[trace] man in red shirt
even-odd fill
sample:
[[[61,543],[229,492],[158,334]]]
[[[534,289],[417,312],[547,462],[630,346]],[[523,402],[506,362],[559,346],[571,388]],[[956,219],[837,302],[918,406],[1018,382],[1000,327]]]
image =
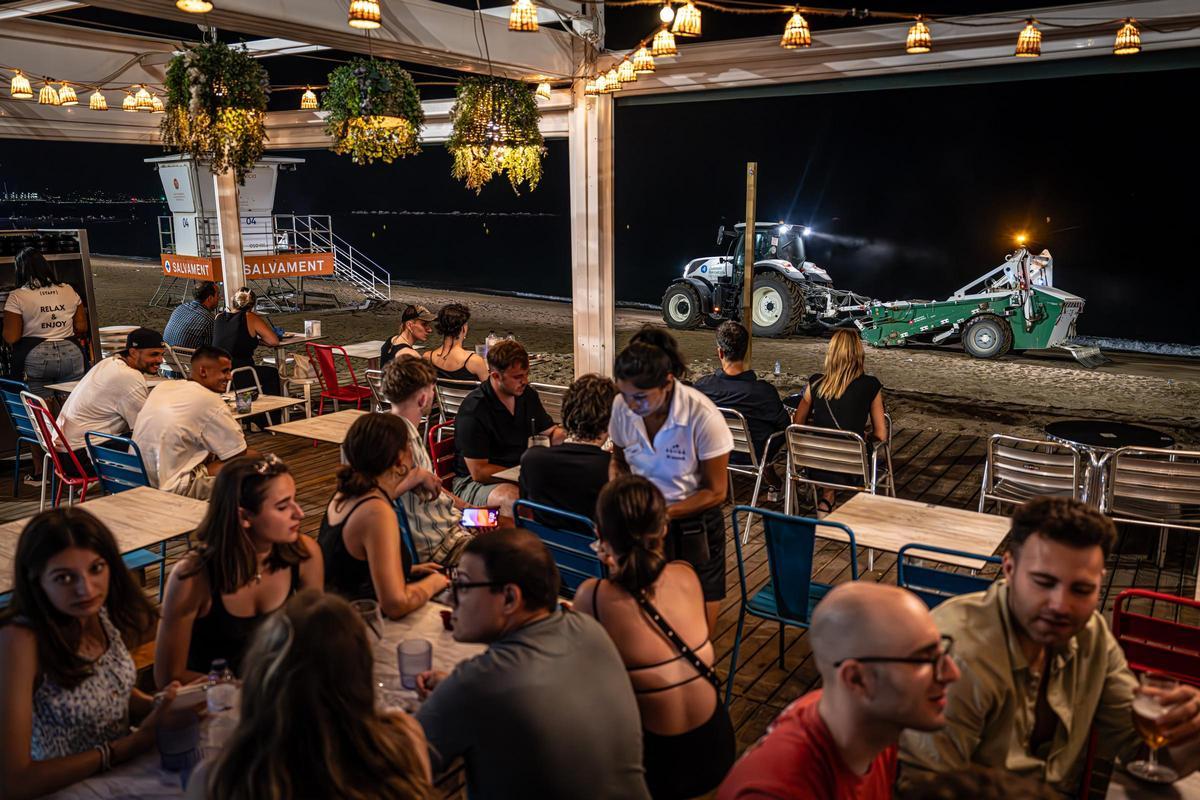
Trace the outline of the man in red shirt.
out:
[[[896,775],[898,738],[905,728],[934,732],[945,724],[946,686],[959,678],[958,668],[950,657],[952,641],[940,635],[925,605],[916,595],[893,586],[857,581],[836,586],[816,607],[809,634],[814,658],[824,687],[796,700],[778,716],[762,739],[736,763],[720,788],[716,800],[782,800],[786,798],[830,800],[871,800],[891,798]]]

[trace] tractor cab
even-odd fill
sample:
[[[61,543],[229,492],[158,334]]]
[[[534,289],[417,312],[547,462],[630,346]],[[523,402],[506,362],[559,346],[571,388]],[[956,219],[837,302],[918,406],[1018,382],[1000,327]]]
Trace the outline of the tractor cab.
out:
[[[755,223],[754,259],[756,264],[766,261],[777,262],[775,266],[787,272],[795,271],[795,277],[814,282],[831,284],[832,280],[826,271],[807,260],[804,238],[808,231],[806,227],[781,222],[777,223]],[[744,243],[746,223],[737,223],[731,231],[723,226],[719,230],[718,245],[730,239],[732,243],[727,250],[727,257],[732,265],[732,282],[739,285],[743,279],[745,252]]]

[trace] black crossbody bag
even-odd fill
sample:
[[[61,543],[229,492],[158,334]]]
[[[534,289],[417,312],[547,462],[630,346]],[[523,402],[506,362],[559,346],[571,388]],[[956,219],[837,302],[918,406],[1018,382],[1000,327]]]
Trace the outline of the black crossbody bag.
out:
[[[639,593],[636,598],[639,605],[684,658],[704,677],[717,689],[719,697],[721,688],[721,681],[713,667],[707,664],[689,647],[669,624],[657,609],[646,597],[644,593]]]

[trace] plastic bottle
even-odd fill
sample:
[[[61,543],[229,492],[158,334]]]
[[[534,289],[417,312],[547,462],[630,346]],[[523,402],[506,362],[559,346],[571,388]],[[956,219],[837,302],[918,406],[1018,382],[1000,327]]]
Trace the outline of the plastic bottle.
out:
[[[501,340],[501,337],[497,336],[494,331],[489,331],[489,332],[485,340],[485,349],[484,356],[486,357],[488,351],[490,351],[491,347]]]
[[[233,708],[236,687],[233,675],[225,659],[217,659],[212,662],[207,684],[206,699],[207,710],[211,714],[218,714]]]
[[[779,360],[776,360],[774,364],[774,374],[778,376],[781,374],[781,365]]]

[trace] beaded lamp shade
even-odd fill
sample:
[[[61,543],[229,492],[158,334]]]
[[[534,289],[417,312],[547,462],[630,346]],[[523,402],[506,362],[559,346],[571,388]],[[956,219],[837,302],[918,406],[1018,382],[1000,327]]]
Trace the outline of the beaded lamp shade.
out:
[[[97,111],[106,111],[108,108],[106,97],[98,89],[89,96],[89,109]]]
[[[811,46],[811,33],[808,23],[799,12],[795,12],[787,23],[780,44],[785,49],[805,48]]]
[[[654,57],[667,57],[676,56],[678,52],[674,36],[668,28],[665,26],[656,33],[652,42],[650,53]]]
[[[127,92],[122,103],[122,110],[128,112],[137,112],[137,101],[133,94]]]
[[[617,72],[618,80],[622,83],[628,83],[638,80],[632,63],[629,59],[625,59],[618,65]]]
[[[1036,26],[1036,21],[1031,17],[1019,36],[1014,56],[1027,58],[1041,56],[1042,33]]]
[[[542,145],[541,133],[536,127],[531,130],[511,124],[507,113],[509,103],[506,94],[508,88],[504,83],[481,85],[478,96],[469,116],[459,124],[461,145],[483,147],[517,147],[533,144]]]
[[[608,92],[614,92],[619,91],[623,88],[620,81],[618,71],[615,67],[608,71],[606,75],[608,83]]]
[[[151,113],[165,113],[165,107],[162,99],[156,94],[152,94],[151,98],[152,106]]]
[[[60,103],[59,95],[52,85],[47,84],[39,91],[38,103],[41,104],[58,106]]]
[[[301,98],[300,106],[301,110],[315,110],[319,107],[317,95],[311,89],[306,87],[306,89]]]
[[[207,0],[176,0],[176,7],[180,10],[190,13],[205,13],[210,12],[213,8],[213,4]]]
[[[542,81],[538,84],[535,91],[535,97],[545,100],[550,100],[551,96],[551,86],[549,82]]]
[[[78,98],[76,92],[69,84],[63,83],[58,91],[59,97],[59,104],[65,106],[73,106],[78,104]]]
[[[656,67],[652,56],[646,47],[642,45],[635,53],[632,61],[632,65],[635,73],[642,74],[649,74],[655,72]]]
[[[1131,55],[1140,52],[1141,48],[1140,32],[1133,18],[1128,18],[1116,36],[1113,51],[1115,55]]]
[[[538,32],[537,10],[531,0],[516,0],[510,9],[510,13],[508,27],[510,31],[523,32]]]
[[[153,100],[151,95],[144,85],[138,89],[135,95],[136,110],[148,112],[153,111]]]
[[[918,17],[914,24],[910,29],[907,36],[906,45],[906,52],[910,54],[920,54],[927,53],[932,51],[932,38],[930,30],[921,17]]]
[[[10,82],[10,93],[13,99],[31,99],[33,96],[31,84],[28,79],[20,70],[16,70]]]
[[[605,74],[600,74],[595,81],[596,94],[605,94],[609,93],[609,90],[607,82],[607,78]]]
[[[671,31],[675,36],[692,37],[697,37],[701,35],[701,12],[690,0],[676,12]]]
[[[598,87],[596,79],[588,79],[585,84],[585,95],[594,95],[598,94]]]
[[[379,2],[375,0],[351,0],[349,7],[347,23],[350,27],[366,30],[375,29],[381,27],[381,11]]]

